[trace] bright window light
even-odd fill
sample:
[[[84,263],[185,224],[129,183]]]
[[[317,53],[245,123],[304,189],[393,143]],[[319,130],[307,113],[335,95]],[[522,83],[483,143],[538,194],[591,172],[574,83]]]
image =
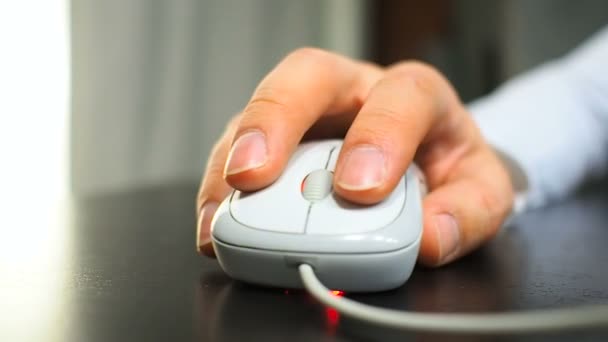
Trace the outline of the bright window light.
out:
[[[2,192],[8,192],[13,196],[29,198],[63,195],[67,184],[67,155],[69,87],[68,10],[65,0],[32,1],[20,0],[2,2],[0,12],[0,138],[2,176]]]
[[[6,327],[0,327],[5,340],[54,340],[53,336],[37,336],[44,332],[61,329],[63,315],[58,311],[67,309],[56,304],[65,283],[65,275],[60,271],[69,258],[69,234],[62,213],[68,192],[68,123],[70,78],[69,27],[69,15],[68,0],[15,0],[0,2],[0,209],[0,230],[2,245],[0,249],[0,302],[9,322]]]

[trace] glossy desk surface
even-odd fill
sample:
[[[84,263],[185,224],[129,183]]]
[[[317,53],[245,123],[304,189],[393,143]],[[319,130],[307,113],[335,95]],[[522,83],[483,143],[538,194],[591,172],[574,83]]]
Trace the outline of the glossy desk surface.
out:
[[[194,247],[194,186],[175,186],[101,195],[97,197],[80,199],[39,215],[32,211],[16,212],[13,217],[30,220],[18,228],[36,232],[33,236],[16,233],[4,240],[4,251],[2,255],[0,341],[329,341],[454,340],[457,336],[406,333],[374,327],[341,317],[331,310],[325,309],[304,292],[255,287],[233,281],[223,274],[216,261],[196,255]],[[487,246],[450,266],[433,270],[417,268],[409,282],[401,288],[386,293],[346,295],[366,303],[397,309],[431,312],[489,312],[565,306],[587,303],[608,303],[608,192],[595,190],[552,207],[526,214],[515,221]],[[608,340],[608,329],[562,334],[500,337],[500,340]],[[496,337],[475,338],[460,335],[457,340],[496,340]]]

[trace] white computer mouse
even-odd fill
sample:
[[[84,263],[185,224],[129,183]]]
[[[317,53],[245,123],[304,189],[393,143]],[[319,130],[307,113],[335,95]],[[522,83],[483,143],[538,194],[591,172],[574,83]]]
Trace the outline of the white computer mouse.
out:
[[[289,288],[302,288],[297,266],[303,263],[311,265],[322,282],[332,289],[355,292],[365,292],[389,290],[400,286],[409,278],[417,258],[422,232],[422,209],[421,200],[423,189],[418,172],[411,166],[390,195],[380,203],[373,205],[356,205],[341,198],[331,190],[333,173],[343,140],[324,140],[302,143],[293,155],[281,176],[271,185],[258,191],[249,193],[234,191],[222,202],[212,220],[211,235],[218,261],[228,275],[238,280],[267,286]]]

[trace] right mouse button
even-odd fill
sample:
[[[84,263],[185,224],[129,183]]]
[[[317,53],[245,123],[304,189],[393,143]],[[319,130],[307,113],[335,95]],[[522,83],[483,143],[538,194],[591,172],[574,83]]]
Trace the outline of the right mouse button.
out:
[[[402,178],[392,193],[386,199],[379,203],[371,206],[354,204],[343,199],[334,193],[320,201],[313,204],[306,225],[306,234],[311,235],[342,235],[359,234],[369,232],[383,228],[393,222],[403,210],[406,198],[406,188],[404,179]]]

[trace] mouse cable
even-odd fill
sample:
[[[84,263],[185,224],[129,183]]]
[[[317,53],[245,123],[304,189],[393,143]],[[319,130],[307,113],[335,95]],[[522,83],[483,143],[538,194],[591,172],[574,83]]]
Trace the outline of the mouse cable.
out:
[[[404,330],[449,333],[488,334],[509,334],[543,332],[549,332],[596,327],[608,327],[608,305],[598,305],[559,309],[547,309],[519,312],[470,314],[462,313],[418,313],[386,309],[363,304],[347,298],[332,295],[330,290],[322,284],[316,276],[312,267],[306,264],[301,264],[298,269],[305,288],[320,302],[347,316],[371,323]]]

